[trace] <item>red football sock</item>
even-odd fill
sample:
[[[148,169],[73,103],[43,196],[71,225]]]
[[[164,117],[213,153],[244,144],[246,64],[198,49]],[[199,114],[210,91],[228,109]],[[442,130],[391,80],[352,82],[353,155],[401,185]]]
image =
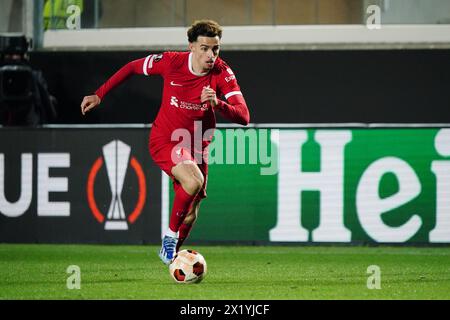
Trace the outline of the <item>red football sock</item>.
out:
[[[169,223],[170,230],[176,233],[179,229],[184,219],[189,211],[196,196],[196,194],[190,196],[181,186],[176,189],[175,196],[172,211]]]
[[[189,235],[190,232],[193,226],[193,224],[187,225],[189,224],[182,223],[179,229],[179,239],[177,243],[176,252],[178,252],[180,247],[181,247],[184,242]]]

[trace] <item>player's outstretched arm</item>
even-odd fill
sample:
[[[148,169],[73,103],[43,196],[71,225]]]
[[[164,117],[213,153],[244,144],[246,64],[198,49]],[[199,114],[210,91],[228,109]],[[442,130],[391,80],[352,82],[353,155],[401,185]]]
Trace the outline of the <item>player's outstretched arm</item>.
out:
[[[96,95],[92,95],[88,96],[85,96],[81,104],[81,113],[84,115],[86,115],[84,114],[100,104],[101,103],[101,99]]]
[[[128,63],[120,69],[112,76],[101,86],[96,90],[94,95],[85,96],[81,104],[81,111],[83,115],[90,110],[95,107],[99,105],[101,101],[107,93],[124,81],[133,74],[141,74],[144,72],[143,67],[145,64],[146,58],[141,58]]]

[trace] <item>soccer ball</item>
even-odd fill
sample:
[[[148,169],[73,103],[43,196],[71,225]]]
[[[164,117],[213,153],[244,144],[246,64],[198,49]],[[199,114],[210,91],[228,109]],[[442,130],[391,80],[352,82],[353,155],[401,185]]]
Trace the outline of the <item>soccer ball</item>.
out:
[[[198,252],[194,250],[184,250],[177,252],[168,268],[170,273],[175,282],[189,284],[194,283],[198,283],[203,280],[207,272],[207,265],[205,260],[203,256]]]

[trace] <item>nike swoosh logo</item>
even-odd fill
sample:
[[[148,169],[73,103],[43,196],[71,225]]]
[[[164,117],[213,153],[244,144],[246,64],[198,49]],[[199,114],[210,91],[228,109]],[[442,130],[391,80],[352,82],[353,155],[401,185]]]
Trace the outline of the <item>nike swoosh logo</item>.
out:
[[[173,81],[172,81],[169,83],[173,86],[183,86],[180,84],[178,84]]]

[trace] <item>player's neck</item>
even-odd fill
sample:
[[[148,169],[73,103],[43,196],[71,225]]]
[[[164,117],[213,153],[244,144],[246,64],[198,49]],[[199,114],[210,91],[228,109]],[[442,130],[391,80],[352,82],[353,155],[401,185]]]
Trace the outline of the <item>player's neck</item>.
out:
[[[189,55],[189,68],[192,74],[199,76],[203,76],[207,74],[208,74],[209,70],[205,71],[204,71],[198,63],[193,59],[193,56],[192,51]]]

